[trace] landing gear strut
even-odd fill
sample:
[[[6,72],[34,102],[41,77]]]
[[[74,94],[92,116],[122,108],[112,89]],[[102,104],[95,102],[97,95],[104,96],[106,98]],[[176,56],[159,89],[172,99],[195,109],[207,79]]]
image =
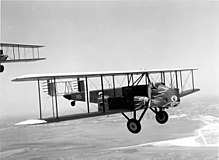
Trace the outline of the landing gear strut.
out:
[[[137,121],[136,116],[136,110],[133,111],[134,115],[134,117],[130,119],[128,117],[125,113],[122,113],[124,117],[128,120],[127,123],[127,127],[130,132],[134,134],[136,134],[140,132],[141,130],[141,123],[140,123],[142,119],[148,108],[148,106],[145,106],[145,107],[139,119]]]

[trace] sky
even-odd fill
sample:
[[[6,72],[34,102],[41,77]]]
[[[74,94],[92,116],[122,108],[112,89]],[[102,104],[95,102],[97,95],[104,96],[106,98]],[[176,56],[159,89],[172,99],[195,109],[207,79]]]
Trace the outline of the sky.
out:
[[[48,58],[44,61],[32,63],[21,63],[5,64],[5,71],[0,76],[0,117],[19,115],[38,114],[37,84],[33,82],[14,83],[10,81],[16,77],[22,75],[36,73],[49,73],[101,71],[112,71],[121,70],[183,68],[197,67],[199,70],[195,72],[195,85],[202,90],[193,96],[197,97],[218,97],[219,93],[219,53],[219,2],[215,1],[109,1],[13,1],[9,1],[1,0],[1,42],[33,44],[38,44],[47,46],[40,50],[41,56]]]

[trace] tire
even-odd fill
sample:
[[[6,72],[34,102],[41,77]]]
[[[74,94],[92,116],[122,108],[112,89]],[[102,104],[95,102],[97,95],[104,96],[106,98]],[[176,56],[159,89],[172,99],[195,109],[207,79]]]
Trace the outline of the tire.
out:
[[[0,72],[3,72],[4,70],[4,66],[2,65],[0,65]]]
[[[168,115],[166,111],[160,111],[156,114],[156,118],[155,116],[157,122],[161,124],[163,124],[167,122],[168,120]]]
[[[140,132],[141,130],[141,125],[139,121],[135,119],[129,119],[127,123],[127,127],[130,132],[136,134]]]
[[[75,101],[72,101],[71,104],[71,106],[75,106]]]

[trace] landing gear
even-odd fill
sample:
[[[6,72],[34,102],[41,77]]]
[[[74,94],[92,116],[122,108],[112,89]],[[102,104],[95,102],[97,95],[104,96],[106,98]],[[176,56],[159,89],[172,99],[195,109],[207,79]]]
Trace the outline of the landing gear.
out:
[[[0,72],[3,72],[4,70],[4,66],[2,65],[0,65]]]
[[[133,118],[134,119],[129,119],[127,123],[127,127],[129,131],[135,134],[139,133],[141,129],[141,125],[139,121],[138,120]]]
[[[136,110],[133,111],[134,115],[133,113],[134,117],[130,119],[129,118],[125,113],[122,113],[122,115],[128,120],[127,123],[127,127],[130,132],[134,134],[136,134],[140,132],[141,130],[141,123],[140,123],[148,108],[148,106],[145,106],[145,107],[142,113],[141,114],[140,118],[139,119],[135,118],[137,117],[136,114]]]
[[[157,112],[155,117],[157,122],[161,124],[163,124],[167,122],[168,120],[168,115],[166,111],[161,111]]]
[[[155,117],[157,122],[161,124],[163,124],[167,122],[168,120],[168,115],[166,111],[163,110],[167,109],[169,108],[154,107],[150,107],[150,105],[151,101],[149,101],[148,105],[144,105],[144,108],[142,113],[141,114],[139,119],[135,118],[138,116],[136,114],[137,110],[134,110],[133,113],[134,113],[133,115],[134,117],[130,119],[125,113],[122,113],[123,116],[128,120],[127,123],[127,127],[130,132],[134,134],[136,134],[140,132],[141,130],[141,125],[140,123],[148,108],[150,108],[156,115]]]

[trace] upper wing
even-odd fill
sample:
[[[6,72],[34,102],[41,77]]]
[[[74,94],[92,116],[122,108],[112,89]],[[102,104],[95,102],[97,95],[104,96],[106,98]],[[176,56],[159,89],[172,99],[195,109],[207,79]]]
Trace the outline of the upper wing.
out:
[[[1,48],[6,47],[11,47],[18,48],[16,47],[25,48],[37,48],[46,47],[42,45],[37,45],[25,44],[11,43],[0,43]]]
[[[197,70],[197,68],[191,68],[189,69],[175,69],[157,70],[137,70],[125,71],[121,71],[97,72],[87,72],[69,73],[58,73],[40,74],[35,74],[25,75],[17,77],[11,81],[17,82],[22,81],[33,81],[42,80],[59,79],[77,78],[84,77],[92,77],[109,76],[116,76],[134,74],[144,74],[142,73],[151,74],[169,72],[186,71],[190,71]]]

